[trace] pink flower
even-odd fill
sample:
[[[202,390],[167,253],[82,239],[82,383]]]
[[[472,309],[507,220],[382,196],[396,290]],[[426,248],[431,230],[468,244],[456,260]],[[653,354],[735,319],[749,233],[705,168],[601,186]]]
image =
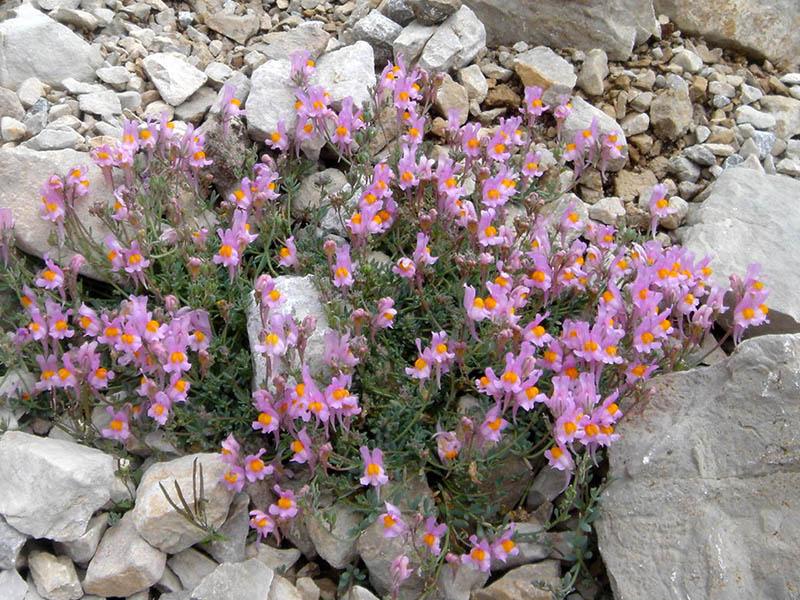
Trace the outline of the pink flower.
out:
[[[44,257],[45,267],[39,272],[35,281],[35,284],[39,287],[50,290],[59,290],[62,288],[64,281],[64,275],[62,270],[46,255]]]
[[[487,540],[483,539],[479,540],[476,535],[471,535],[469,539],[473,546],[470,552],[461,556],[461,560],[463,564],[470,565],[484,572],[489,572],[491,567],[491,548]]]
[[[397,312],[394,308],[394,300],[389,297],[384,297],[379,300],[377,305],[376,314],[373,320],[374,326],[379,329],[386,328],[392,328]]]
[[[261,538],[265,538],[275,531],[275,522],[269,515],[259,510],[254,510],[249,512],[250,518],[249,523],[251,528],[256,530],[258,534]]]
[[[280,418],[272,403],[272,396],[267,390],[257,390],[253,392],[254,406],[259,412],[257,419],[252,424],[252,428],[265,434],[279,431]]]
[[[273,149],[284,152],[288,149],[289,143],[285,122],[281,118],[278,122],[276,130],[272,132],[266,140],[265,143]]]
[[[651,216],[651,232],[654,236],[659,220],[664,218],[674,213],[677,209],[670,207],[670,202],[666,197],[667,189],[664,184],[659,184],[653,187],[649,203],[649,208]]]
[[[238,462],[240,445],[233,435],[234,434],[230,434],[221,444],[221,453],[223,462],[230,464],[234,464]]]
[[[408,556],[400,555],[393,560],[390,567],[391,578],[392,582],[391,586],[393,595],[396,595],[403,582],[411,576],[412,571],[409,567],[409,560]]]
[[[435,435],[437,443],[437,453],[441,461],[446,464],[458,457],[462,444],[457,437],[454,431],[443,431],[439,430]]]
[[[416,274],[416,266],[413,260],[406,257],[401,257],[392,269],[392,271],[401,277],[407,279],[413,279]]]
[[[447,525],[437,523],[435,517],[430,516],[425,520],[425,531],[422,536],[422,540],[425,545],[434,556],[438,556],[441,552],[440,544],[441,538],[447,531]]]
[[[556,445],[545,451],[545,456],[548,460],[548,464],[555,469],[568,472],[572,472],[575,466],[571,455],[568,449],[562,445]]]
[[[389,502],[385,502],[386,512],[380,515],[378,519],[381,524],[384,538],[393,538],[404,534],[409,529],[404,521],[398,508]]]
[[[235,97],[236,93],[236,87],[229,83],[227,83],[223,86],[220,101],[220,108],[222,117],[223,133],[227,135],[231,119],[239,116],[245,112],[241,108],[241,101]]]
[[[480,432],[484,439],[493,442],[498,442],[502,436],[502,431],[509,426],[509,422],[502,418],[499,407],[497,405],[488,411],[484,420],[480,427]]]
[[[297,258],[297,250],[293,236],[287,238],[285,245],[279,250],[279,257],[280,255],[279,265],[286,267],[299,267],[299,262]]]
[[[106,411],[111,417],[107,427],[101,430],[101,434],[103,438],[117,440],[124,443],[130,436],[129,421],[128,410],[115,411],[113,407],[107,405]]]
[[[344,287],[346,288],[352,286],[354,282],[352,271],[353,268],[350,256],[350,248],[349,244],[344,244],[336,248],[336,261],[332,266],[334,286],[338,288]]]
[[[272,474],[274,468],[270,465],[266,465],[261,457],[266,451],[262,448],[255,454],[248,455],[244,460],[245,470],[245,474],[248,481],[252,482],[261,480],[265,477]]]
[[[537,86],[526,86],[524,92],[524,96],[525,112],[528,116],[531,122],[540,116],[544,112],[549,109],[549,106],[544,104],[542,98],[543,91],[541,87]]]
[[[147,414],[160,425],[164,425],[166,422],[169,416],[171,408],[171,402],[168,396],[163,391],[159,391],[156,395],[148,410]]]
[[[236,492],[241,492],[245,486],[246,480],[244,469],[240,466],[236,465],[230,465],[223,474],[221,480],[224,485],[230,490]]]
[[[294,492],[289,489],[284,490],[280,486],[276,484],[273,489],[277,493],[279,497],[276,502],[270,505],[268,510],[270,514],[284,520],[292,519],[297,515],[298,511]]]
[[[295,439],[289,444],[294,456],[289,461],[300,464],[304,464],[313,460],[313,449],[311,440],[305,427],[298,434],[296,439]]]
[[[491,546],[492,554],[496,559],[504,563],[506,562],[508,557],[519,554],[519,549],[517,545],[512,539],[515,531],[515,524],[511,523],[501,536],[494,541]]]
[[[438,257],[432,257],[429,245],[430,241],[429,236],[422,232],[418,232],[416,239],[416,246],[413,255],[414,262],[416,263],[417,267],[424,265],[432,265],[438,261]]]
[[[365,446],[361,446],[360,451],[364,464],[364,474],[360,479],[360,483],[364,486],[370,486],[379,487],[388,483],[388,478],[385,473],[383,463],[383,455],[380,449],[376,448],[370,453],[369,449]]]

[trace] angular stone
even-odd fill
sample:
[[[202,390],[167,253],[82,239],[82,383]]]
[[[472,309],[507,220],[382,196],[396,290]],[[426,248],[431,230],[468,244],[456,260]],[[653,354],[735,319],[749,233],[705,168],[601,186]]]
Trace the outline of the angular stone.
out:
[[[219,563],[228,562],[240,562],[246,559],[246,539],[250,530],[249,523],[249,506],[250,498],[245,494],[239,494],[234,499],[231,505],[227,519],[218,532],[226,538],[212,542],[208,547],[209,554]]]
[[[800,588],[800,550],[795,542],[800,532],[800,453],[795,437],[800,421],[800,335],[774,335],[744,341],[728,359],[713,366],[659,376],[653,380],[649,401],[629,412],[620,424],[621,439],[610,449],[611,483],[602,497],[597,528],[599,545],[615,598],[669,598],[679,584],[683,598],[790,598],[786,591]]]
[[[370,44],[373,48],[376,67],[381,68],[392,58],[392,44],[402,31],[402,27],[377,10],[372,10],[367,16],[359,20],[353,28],[352,32],[355,40],[361,40]]]
[[[367,105],[371,97],[371,90],[376,84],[373,49],[370,45],[362,41],[358,41],[353,44],[325,54],[317,62],[317,67],[312,80],[313,84],[322,86],[331,96],[331,101],[336,104],[346,97],[351,97],[356,106],[361,107]]]
[[[484,25],[467,6],[463,6],[439,26],[425,45],[419,60],[419,65],[430,71],[448,71],[453,68],[461,68],[471,64],[480,51],[486,47],[486,35]]]
[[[404,27],[414,20],[414,14],[406,0],[385,0],[379,5],[379,10],[386,16],[403,27]]]
[[[225,563],[221,565],[204,579],[193,591],[191,595],[192,600],[265,600],[269,593],[274,576],[274,571],[254,558],[240,563]]]
[[[253,49],[257,50],[266,56],[268,60],[283,59],[287,61],[296,50],[308,50],[314,60],[322,54],[331,38],[330,34],[324,30],[319,22],[304,22],[289,31],[271,32],[263,36],[263,44],[250,45]]]
[[[175,117],[182,121],[194,123],[200,123],[217,100],[217,93],[209,87],[202,87],[184,102],[175,108]]]
[[[776,122],[775,131],[778,137],[785,138],[792,138],[800,133],[800,100],[783,96],[773,95],[767,95],[760,99],[761,107],[763,111],[773,116]]]
[[[736,111],[736,120],[737,124],[750,124],[759,129],[773,129],[776,124],[776,120],[774,116],[768,113],[757,110],[750,106],[740,106]]]
[[[280,549],[274,548],[265,544],[252,544],[246,548],[248,558],[254,558],[262,562],[277,573],[285,573],[300,559],[301,553],[297,548]]]
[[[84,140],[83,136],[72,129],[57,129],[48,127],[23,144],[24,147],[37,151],[55,151],[75,148],[80,143]]]
[[[390,567],[393,560],[399,555],[408,551],[408,547],[401,537],[387,538],[383,537],[382,524],[377,520],[364,530],[358,539],[357,547],[358,553],[369,571],[370,585],[381,595],[388,594],[391,588],[391,580]],[[399,600],[415,600],[419,598],[424,587],[424,583],[417,573],[412,573],[400,588],[398,596]]]
[[[253,139],[262,141],[273,132],[277,131],[279,121],[284,120],[287,131],[293,131],[297,118],[294,108],[295,97],[290,77],[291,67],[289,60],[280,60],[269,60],[255,70],[252,75],[251,82],[252,87],[245,106],[247,117],[248,134]]]
[[[24,251],[40,257],[49,252],[53,258],[62,258],[64,265],[73,254],[49,244],[49,237],[52,230],[50,224],[39,216],[39,205],[37,191],[52,174],[66,175],[70,169],[82,165],[88,166],[90,193],[76,208],[77,214],[96,240],[102,240],[108,231],[97,218],[89,215],[88,208],[97,201],[108,198],[111,191],[106,184],[99,168],[93,165],[89,154],[70,150],[38,152],[22,147],[0,149],[0,180],[3,184],[0,188],[0,206],[11,207],[16,223],[14,232],[17,246]]]
[[[426,26],[414,21],[407,25],[396,38],[393,43],[393,51],[395,59],[398,60],[402,57],[407,63],[411,63],[415,62],[430,39],[437,30],[435,26]],[[454,43],[453,53],[458,53]]]
[[[407,0],[410,7],[417,21],[424,25],[437,25],[442,22],[458,10],[462,4],[462,0]]]
[[[93,513],[112,499],[122,499],[115,473],[117,467],[115,458],[97,450],[66,441],[44,438],[17,431],[8,431],[0,439],[0,513],[10,525],[20,532],[39,538],[61,541],[77,539],[83,534]]]
[[[527,600],[552,600],[553,596],[551,589],[560,587],[560,563],[552,559],[534,564],[524,565],[511,571],[487,587],[474,593],[472,597],[475,600],[519,600],[523,598]]]
[[[275,575],[272,582],[269,593],[266,600],[311,600],[308,596],[303,595],[290,581],[278,575]],[[319,597],[319,591],[317,588],[317,600]],[[299,586],[300,580],[297,581]]]
[[[0,570],[0,597],[4,600],[27,600],[29,590],[28,585],[14,569],[8,570]]]
[[[180,488],[188,503],[193,503],[193,464],[197,459],[198,468],[203,467],[205,500],[205,516],[210,527],[219,528],[226,519],[233,495],[221,481],[225,466],[218,454],[205,453],[185,456],[168,462],[155,463],[147,469],[138,487],[135,508],[130,512],[138,533],[150,544],[167,553],[177,553],[199,542],[206,536],[206,532],[184,518],[170,505],[159,486],[161,482],[172,498],[176,499],[175,482]]]
[[[38,594],[48,600],[77,600],[83,597],[83,590],[74,565],[68,557],[58,557],[47,552],[33,551],[28,557],[28,565]]]
[[[595,204],[590,206],[588,210],[589,217],[594,220],[598,221],[607,225],[617,225],[621,219],[625,216],[626,212],[623,202],[619,198],[613,197],[604,197]]]
[[[463,86],[457,83],[451,78],[449,74],[446,74],[440,87],[438,88],[435,101],[434,106],[438,113],[445,118],[449,117],[451,111],[455,111],[458,116],[457,121],[459,125],[464,124],[469,116],[469,101],[467,91]]]
[[[756,328],[757,333],[780,333],[800,331],[800,275],[794,265],[796,243],[800,236],[800,181],[781,175],[767,175],[750,169],[727,169],[712,186],[708,198],[690,215],[688,226],[681,234],[684,245],[698,256],[713,255],[714,280],[718,284],[727,286],[727,276],[732,273],[743,275],[749,263],[756,262],[762,264],[762,279],[771,291],[768,299],[770,324]]]
[[[624,166],[627,160],[627,144],[624,132],[617,121],[579,97],[572,99],[573,110],[564,122],[564,133],[565,139],[574,139],[575,135],[581,131],[590,127],[593,120],[596,120],[601,134],[613,134],[617,136],[619,144],[623,144],[622,156],[609,162],[608,171],[618,171]]]
[[[639,44],[659,31],[651,0],[610,0],[602,2],[566,2],[558,0],[465,0],[466,4],[474,10],[485,25],[491,46],[503,45],[510,46],[522,39],[532,45],[541,45],[553,48],[574,48],[585,51],[597,48],[605,50],[611,60],[624,60],[629,57],[635,44]]]
[[[170,557],[167,561],[167,564],[171,570],[179,579],[182,585],[186,589],[194,589],[202,580],[216,569],[219,564],[204,554],[193,548],[188,548]]]
[[[489,573],[480,571],[471,565],[463,564],[444,564],[439,572],[437,580],[437,588],[441,597],[445,600],[470,600],[472,592],[481,588],[484,586],[489,577]]]
[[[9,116],[0,117],[0,135],[3,141],[17,141],[25,137],[26,131],[25,124]]]
[[[692,120],[693,109],[688,94],[682,90],[667,89],[655,97],[650,106],[650,122],[654,132],[660,138],[667,141],[674,141],[687,132]]]
[[[67,542],[56,543],[55,547],[58,552],[65,554],[76,563],[81,564],[85,564],[90,561],[96,552],[98,546],[108,526],[108,515],[105,513],[100,513],[91,519],[88,524],[86,530],[81,536],[74,540]]]
[[[215,31],[232,39],[242,45],[246,44],[247,40],[258,32],[260,25],[260,20],[257,14],[250,12],[244,15],[229,14],[223,11],[212,14],[204,14],[204,22],[206,26]]]
[[[553,105],[557,105],[562,97],[570,96],[577,80],[573,66],[549,48],[544,46],[539,46],[517,56],[514,60],[514,69],[521,80],[524,86],[540,86],[544,91],[543,98],[546,103]]]
[[[304,511],[303,518],[308,532],[318,554],[333,567],[339,569],[345,568],[357,556],[356,547],[360,518],[356,512],[343,504],[337,503],[328,509],[319,511]],[[325,517],[332,517],[333,527],[328,521]]]
[[[85,592],[101,596],[130,596],[155,585],[162,577],[166,562],[166,555],[146,542],[137,532],[131,513],[126,513],[118,523],[106,531],[94,557],[89,564],[83,584]]]
[[[94,92],[78,96],[79,105],[80,111],[102,116],[121,114],[121,106],[119,98],[113,91],[107,90],[100,92]]]
[[[97,77],[102,81],[110,85],[119,91],[124,90],[131,77],[130,72],[123,66],[113,66],[111,67],[104,67],[97,70]]]
[[[471,65],[458,71],[458,80],[466,89],[469,100],[473,100],[480,103],[485,100],[488,93],[488,83],[483,73],[478,65]]]
[[[19,532],[8,524],[2,516],[0,516],[0,570],[9,569],[14,569],[21,550],[27,540],[27,536]]]
[[[759,59],[767,58],[772,62],[787,66],[797,65],[800,55],[800,40],[796,35],[796,29],[800,20],[800,5],[794,0],[740,0],[733,2],[726,0],[710,0],[700,3],[689,0],[654,0],[656,12],[668,16],[671,21],[686,34],[701,36],[711,44],[744,52]]]
[[[608,57],[605,51],[601,49],[593,49],[587,53],[577,79],[577,85],[585,92],[590,95],[595,96],[602,95],[604,88],[604,81],[609,72],[608,65]]]
[[[156,53],[148,56],[144,59],[142,64],[147,75],[154,84],[163,100],[174,107],[181,104],[202,86],[207,80],[206,74],[193,66],[181,55],[176,53]]]
[[[62,80],[70,77],[80,81],[92,81],[95,77],[95,69],[100,66],[102,60],[98,51],[68,28],[35,9],[31,4],[24,4],[15,11],[17,16],[0,23],[0,86],[16,90],[21,83],[30,77],[36,77],[43,82],[52,86],[61,87]]]
[[[343,598],[342,600],[380,600],[367,589],[360,586],[353,586]]]

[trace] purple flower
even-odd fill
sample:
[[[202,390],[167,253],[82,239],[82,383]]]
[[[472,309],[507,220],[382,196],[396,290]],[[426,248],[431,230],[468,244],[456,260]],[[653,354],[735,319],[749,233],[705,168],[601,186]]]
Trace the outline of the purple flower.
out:
[[[275,531],[275,522],[269,515],[259,510],[254,510],[249,512],[250,518],[249,524],[251,528],[256,530],[260,538],[265,538]]]
[[[104,438],[117,440],[124,443],[130,437],[129,420],[128,410],[115,411],[113,407],[107,405],[106,411],[111,417],[107,427],[101,430],[101,434]]]
[[[350,256],[350,248],[349,244],[344,244],[336,248],[336,261],[332,266],[334,286],[338,288],[344,287],[346,288],[352,286],[354,282],[352,275],[352,271],[353,267]]]
[[[470,565],[484,572],[489,572],[491,567],[491,548],[487,540],[483,539],[479,540],[476,535],[471,535],[469,539],[472,544],[472,548],[470,552],[461,556],[461,561],[463,564]]]
[[[400,555],[393,560],[391,564],[390,569],[392,583],[391,585],[393,596],[396,596],[399,589],[403,582],[411,576],[412,571],[409,567],[409,558],[405,555]]]
[[[433,555],[438,556],[441,552],[440,544],[441,538],[447,531],[447,526],[444,524],[438,524],[433,516],[426,518],[425,525],[425,531],[422,536],[422,540],[425,545]]]
[[[279,497],[276,502],[270,505],[268,510],[270,514],[275,516],[280,519],[286,520],[294,518],[298,512],[294,491],[288,489],[284,490],[280,486],[276,484],[273,489]]]
[[[382,526],[383,534],[384,538],[393,538],[404,534],[409,529],[404,521],[398,508],[389,502],[385,502],[386,512],[377,517]]]
[[[360,451],[364,464],[364,474],[360,479],[360,483],[365,486],[370,486],[379,487],[388,483],[388,478],[385,473],[383,463],[383,455],[380,449],[376,448],[370,453],[369,449],[365,446],[361,446]]]
[[[245,485],[246,481],[244,469],[240,466],[236,465],[230,465],[223,474],[221,481],[229,490],[236,492],[241,492]]]
[[[270,465],[266,465],[261,457],[266,451],[262,448],[257,453],[246,456],[244,460],[245,470],[245,474],[248,481],[252,482],[261,480],[265,477],[272,474],[274,468]]]
[[[50,259],[48,255],[44,256],[45,267],[39,272],[35,281],[35,284],[39,287],[50,290],[61,290],[64,282],[64,275],[62,270]]]

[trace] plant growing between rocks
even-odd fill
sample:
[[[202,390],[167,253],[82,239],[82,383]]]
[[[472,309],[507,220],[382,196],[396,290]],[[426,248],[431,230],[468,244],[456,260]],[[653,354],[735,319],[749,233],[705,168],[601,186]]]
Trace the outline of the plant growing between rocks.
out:
[[[536,144],[546,126],[560,129],[571,108],[568,98],[548,107],[539,88],[527,87],[521,113],[487,129],[452,111],[446,120],[429,118],[439,82],[420,69],[389,63],[369,104],[361,107],[310,83],[315,64],[300,52],[292,60],[296,115],[269,135],[267,154],[242,156],[233,189],[215,189],[215,156],[206,156],[204,133],[167,122],[127,123],[120,143],[92,151],[110,195],[91,210],[106,230],[101,238],[74,214],[90,187],[86,165],[51,177],[41,189],[41,217],[51,221],[64,254],[35,265],[11,251],[12,218],[2,213],[2,285],[17,294],[23,309],[1,351],[8,370],[35,373],[33,385],[20,387],[18,401],[33,415],[47,416],[79,439],[133,458],[165,445],[195,451],[221,446],[225,486],[267,501],[249,512],[255,537],[295,539],[300,520],[315,518],[331,530],[330,505],[344,506],[354,519],[359,549],[377,592],[397,597],[434,597],[443,581],[471,573],[478,587],[518,557],[521,546],[546,539],[546,534],[521,527],[536,507],[556,499],[555,511],[544,514],[545,530],[568,531],[570,568],[554,591],[565,597],[589,568],[592,522],[602,480],[603,460],[625,406],[644,398],[649,377],[689,366],[720,313],[733,311],[731,335],[737,343],[746,328],[767,320],[766,291],[755,266],[725,290],[711,284],[711,261],[657,239],[658,223],[672,211],[662,186],[653,188],[649,233],[594,224],[559,187],[561,173],[570,168],[574,182],[589,164],[602,171],[626,151],[614,134],[602,132],[595,121],[552,155]],[[347,185],[328,190],[301,220],[292,217],[309,160],[319,152],[346,176]],[[237,136],[241,111],[233,88],[224,88],[215,136]],[[190,501],[181,489],[162,488],[175,508],[203,529],[201,475]],[[444,129],[446,146],[435,146],[425,136],[432,126]],[[377,136],[394,140],[376,157],[371,149]],[[530,483],[536,474],[555,483],[535,491]],[[396,557],[381,565],[371,547]],[[344,588],[357,578],[355,569],[340,581]]]

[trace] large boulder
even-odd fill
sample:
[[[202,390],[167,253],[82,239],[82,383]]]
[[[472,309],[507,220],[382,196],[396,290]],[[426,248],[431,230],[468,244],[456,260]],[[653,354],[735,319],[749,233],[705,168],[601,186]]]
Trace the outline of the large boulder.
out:
[[[800,235],[800,181],[783,175],[769,175],[749,169],[733,168],[725,171],[713,185],[708,196],[698,209],[690,214],[687,227],[680,232],[683,244],[698,255],[712,255],[715,281],[724,286],[730,273],[743,275],[749,263],[761,263],[763,280],[771,292],[768,299],[770,324],[756,328],[758,332],[783,333],[800,331],[800,274],[796,269],[797,246]]]
[[[761,337],[743,342],[730,358],[711,367],[667,374],[654,380],[649,400],[629,409],[618,430],[622,438],[610,448],[610,484],[601,501],[601,517],[597,523],[599,545],[616,599],[697,598],[732,600],[741,598],[790,599],[800,587],[800,546],[796,543],[800,532],[800,451],[796,436],[800,425],[800,334]]]
[[[209,527],[220,528],[225,521],[234,495],[221,481],[225,466],[218,454],[205,453],[185,456],[171,461],[156,463],[150,466],[144,474],[137,490],[135,506],[131,514],[137,531],[148,543],[166,553],[175,554],[203,540],[208,533],[185,518],[170,504],[159,484],[163,485],[170,497],[180,506],[175,487],[176,482],[190,506],[194,502],[193,490],[193,471],[195,459],[198,464],[197,473],[203,468],[205,508],[205,516]]]
[[[485,25],[490,45],[512,45],[521,39],[533,45],[540,45],[556,48],[575,48],[586,51],[596,48],[604,49],[611,60],[623,60],[629,57],[635,44],[640,43],[659,31],[651,0],[610,0],[602,3],[597,0],[541,0],[534,2],[527,0],[465,0],[465,4],[471,7]]]
[[[24,4],[17,9],[15,17],[0,23],[0,86],[16,90],[22,82],[31,77],[37,77],[41,82],[61,88],[61,83],[64,79],[73,78],[79,81],[91,81],[95,79],[95,70],[102,65],[102,59],[98,49],[93,47],[65,26],[37,10],[30,4]]]
[[[0,148],[0,193],[0,206],[11,208],[15,221],[15,244],[25,252],[39,256],[48,253],[60,262],[67,262],[73,253],[50,244],[49,238],[53,230],[52,224],[40,217],[40,189],[52,174],[66,176],[71,168],[81,166],[89,166],[90,194],[76,203],[76,211],[85,227],[91,232],[95,240],[101,241],[108,231],[98,218],[89,215],[89,208],[96,202],[113,197],[110,189],[105,182],[100,169],[93,165],[89,154],[68,149],[52,151],[36,151],[21,147],[11,148]]]
[[[15,530],[33,537],[59,541],[75,540],[85,532],[92,514],[111,500],[123,500],[125,487],[116,479],[117,462],[115,458],[100,451],[71,442],[36,436],[17,431],[8,431],[0,439],[0,513]]]
[[[659,14],[665,14],[685,33],[702,36],[712,44],[743,51],[757,58],[766,58],[773,62],[786,66],[796,65],[800,59],[800,37],[796,34],[800,26],[800,4],[795,0],[708,0],[702,2],[691,0],[654,0],[655,8]]]

